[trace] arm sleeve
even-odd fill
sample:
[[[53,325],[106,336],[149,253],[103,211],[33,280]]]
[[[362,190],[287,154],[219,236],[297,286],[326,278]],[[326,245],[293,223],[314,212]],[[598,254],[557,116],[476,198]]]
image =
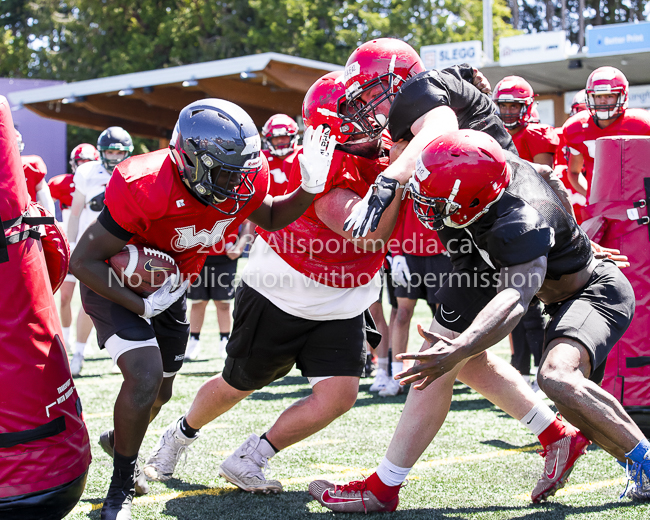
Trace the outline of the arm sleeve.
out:
[[[120,226],[113,218],[107,206],[105,206],[101,212],[97,219],[102,226],[108,231],[119,239],[128,241],[135,235],[129,232]]]
[[[445,85],[437,71],[433,71],[422,73],[409,80],[404,84],[395,98],[389,112],[389,130],[392,140],[396,142],[402,139],[408,140],[412,139],[411,127],[416,120],[431,110],[440,106],[450,106],[450,97]]]

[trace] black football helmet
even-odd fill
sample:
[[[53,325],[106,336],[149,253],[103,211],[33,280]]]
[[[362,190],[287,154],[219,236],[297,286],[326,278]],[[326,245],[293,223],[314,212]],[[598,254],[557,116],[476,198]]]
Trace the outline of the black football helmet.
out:
[[[173,155],[186,183],[197,199],[227,215],[235,215],[255,194],[254,181],[265,163],[261,154],[261,140],[256,127],[251,118],[242,108],[226,100],[211,98],[194,102],[182,109],[175,127],[170,143]],[[230,200],[235,201],[233,205],[223,203]]]
[[[97,141],[97,149],[99,152],[101,161],[110,174],[118,164],[130,156],[134,149],[133,143],[131,137],[128,132],[121,127],[114,126],[108,128],[101,133]],[[104,152],[109,150],[126,151],[126,155],[120,160],[111,160],[107,159]]]

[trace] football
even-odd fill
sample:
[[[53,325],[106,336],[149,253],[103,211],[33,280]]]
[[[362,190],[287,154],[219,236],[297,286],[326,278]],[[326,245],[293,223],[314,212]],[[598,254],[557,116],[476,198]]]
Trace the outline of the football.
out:
[[[110,283],[118,283],[129,288],[142,297],[146,297],[157,290],[172,273],[177,275],[180,282],[180,272],[175,262],[171,256],[161,251],[139,244],[127,244],[121,251],[109,259],[109,264],[115,274],[111,279]]]

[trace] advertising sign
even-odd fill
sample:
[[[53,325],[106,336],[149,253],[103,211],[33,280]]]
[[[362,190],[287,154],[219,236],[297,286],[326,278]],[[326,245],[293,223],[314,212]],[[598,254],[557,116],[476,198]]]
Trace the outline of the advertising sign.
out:
[[[588,47],[587,56],[597,56],[617,54],[639,52],[650,50],[650,22],[618,24],[599,26],[587,28],[586,37],[586,42]]]
[[[425,46],[421,47],[420,51],[420,55],[427,69],[443,69],[450,66],[465,63],[477,68],[482,66],[482,42],[478,41],[468,41],[455,43]]]
[[[564,31],[555,31],[553,32],[547,32],[530,34],[501,38],[499,42],[500,56],[500,65],[505,66],[556,61],[562,60],[566,58],[565,48],[566,42],[566,35]]]

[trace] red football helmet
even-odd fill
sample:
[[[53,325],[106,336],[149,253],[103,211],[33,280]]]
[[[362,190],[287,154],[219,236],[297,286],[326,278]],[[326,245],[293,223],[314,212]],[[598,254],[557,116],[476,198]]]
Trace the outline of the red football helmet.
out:
[[[296,147],[298,136],[298,125],[292,118],[284,114],[275,114],[269,118],[262,128],[262,139],[265,146],[269,149],[271,154],[275,156],[282,157],[292,152]],[[271,141],[273,137],[290,136],[291,140],[288,144],[280,147],[275,147]]]
[[[607,66],[603,66],[593,71],[588,78],[586,86],[587,107],[594,120],[604,120],[613,119],[623,114],[627,106],[629,84],[624,74],[619,70],[613,67]],[[617,101],[613,104],[595,104],[595,96],[601,94],[617,94]]]
[[[344,73],[348,113],[338,113],[344,121],[350,124],[349,133],[364,133],[372,139],[379,137],[387,124],[387,117],[375,110],[385,102],[391,103],[402,84],[412,77],[425,70],[424,64],[416,51],[408,44],[400,40],[388,38],[380,38],[362,44],[353,52],[347,61]],[[363,93],[374,89],[379,86],[380,90],[371,100],[365,102],[360,99]]]
[[[78,145],[71,151],[69,164],[70,164],[73,174],[75,173],[78,166],[80,164],[91,161],[100,161],[99,151],[92,145],[87,143],[83,143]]]
[[[305,127],[311,126],[315,128],[320,125],[326,125],[330,130],[330,136],[335,137],[338,143],[343,144],[351,138],[350,134],[342,131],[343,123],[338,113],[346,111],[339,108],[339,104],[345,104],[345,86],[343,82],[343,71],[335,71],[326,74],[320,78],[310,87],[305,96],[302,107],[302,116]]]
[[[480,218],[501,195],[510,182],[510,171],[507,166],[505,154],[500,145],[486,133],[472,130],[461,130],[447,133],[435,139],[425,147],[417,161],[414,175],[410,180],[407,188],[413,200],[415,213],[425,227],[438,231],[444,225],[456,228],[463,228]]]
[[[582,111],[587,109],[587,101],[585,88],[576,93],[572,101],[571,108],[569,116],[572,116]]]
[[[504,78],[496,85],[493,95],[493,100],[499,110],[499,116],[502,120],[506,128],[514,128],[520,125],[526,126],[531,119],[535,94],[531,85],[524,79],[518,76],[509,76]],[[520,103],[521,105],[519,112],[515,114],[507,114],[501,113],[499,103]]]

